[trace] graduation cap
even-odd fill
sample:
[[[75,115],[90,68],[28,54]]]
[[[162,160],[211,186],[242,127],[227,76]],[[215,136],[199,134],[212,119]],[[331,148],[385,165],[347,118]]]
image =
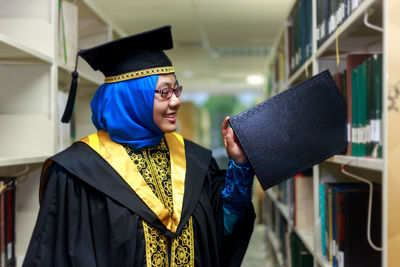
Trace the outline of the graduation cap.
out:
[[[175,71],[170,60],[162,50],[173,49],[173,44],[170,25],[166,25],[152,30],[119,39],[88,49],[82,49],[77,53],[75,69],[72,73],[72,80],[67,104],[61,122],[68,123],[71,117],[74,105],[76,95],[78,74],[77,69],[78,56],[81,56],[95,70],[100,70],[105,76],[105,83],[113,83],[152,75],[174,73]]]
[[[334,155],[344,151],[346,147],[347,133],[346,129],[347,121],[347,109],[343,98],[340,94],[329,71],[325,71],[317,75],[233,117],[229,121],[260,183],[265,190],[295,175],[304,171]]]

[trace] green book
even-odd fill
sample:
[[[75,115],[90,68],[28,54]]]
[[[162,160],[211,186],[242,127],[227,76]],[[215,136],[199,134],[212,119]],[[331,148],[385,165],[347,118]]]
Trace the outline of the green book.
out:
[[[367,132],[367,96],[366,73],[366,60],[359,66],[358,81],[358,97],[359,104],[358,102],[359,130],[359,148],[358,146],[359,152],[359,156],[366,156]]]
[[[291,266],[294,267],[312,267],[314,264],[314,260],[312,254],[307,250],[302,242],[298,236],[293,232],[290,235],[291,258]]]
[[[358,87],[358,67],[357,67],[352,70],[351,69],[352,91],[352,144],[351,146],[352,156],[359,156],[359,110],[358,105],[359,103],[358,98],[359,100]]]
[[[374,80],[373,73],[373,61],[372,57],[369,57],[366,61],[366,77],[367,99],[367,136],[366,151],[367,156],[371,156],[372,152],[372,127],[371,122],[373,121],[374,117],[373,107],[374,101],[373,96],[374,98],[373,89],[373,78]]]

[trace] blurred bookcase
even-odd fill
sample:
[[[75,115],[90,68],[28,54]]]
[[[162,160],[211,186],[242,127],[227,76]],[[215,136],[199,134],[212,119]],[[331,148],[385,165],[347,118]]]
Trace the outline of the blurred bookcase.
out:
[[[38,197],[38,190],[41,165],[45,159],[71,144],[74,138],[82,137],[95,131],[90,122],[90,112],[87,108],[88,103],[99,85],[104,82],[101,74],[93,72],[85,62],[80,60],[78,65],[79,77],[79,87],[74,119],[72,125],[65,125],[59,122],[64,109],[71,80],[71,74],[75,65],[76,52],[81,49],[90,47],[127,35],[114,25],[96,6],[91,0],[70,1],[66,0],[22,0],[20,1],[3,1],[0,10],[0,123],[0,177],[18,176],[16,180],[15,243],[15,254],[17,266],[21,266],[31,235],[39,208]]]
[[[400,0],[296,0],[292,8],[274,43],[267,65],[267,95],[270,97],[328,68],[336,81],[345,98],[352,114],[349,118],[348,136],[350,148],[341,155],[337,155],[314,167],[309,177],[295,178],[266,191],[262,216],[267,228],[266,238],[275,257],[276,266],[346,266],[371,266],[368,258],[358,260],[359,265],[352,265],[347,255],[341,254],[339,246],[343,245],[350,246],[351,241],[342,240],[340,245],[334,237],[324,236],[323,230],[330,219],[325,216],[335,214],[323,210],[336,207],[320,194],[330,189],[342,196],[351,197],[340,192],[342,183],[353,183],[358,181],[343,173],[342,169],[363,178],[373,183],[374,200],[372,205],[371,228],[377,224],[378,233],[371,237],[374,244],[383,249],[379,254],[379,263],[373,266],[400,266],[400,242],[398,238],[400,234],[400,212],[395,208],[399,200],[400,143],[400,72],[396,65],[399,61],[400,53],[397,48],[400,43],[399,31],[400,17],[395,13],[400,8]],[[346,80],[357,72],[367,71],[363,75],[353,79],[356,83],[347,88]],[[367,223],[367,210],[361,214],[359,225],[366,228]],[[351,151],[351,145],[366,146],[365,152]],[[301,265],[294,255],[300,250],[300,255],[305,255],[305,263]],[[333,258],[327,252],[326,242],[335,250]],[[308,219],[298,225],[296,214]],[[333,221],[333,226],[346,229],[340,221]],[[368,198],[363,197],[362,206],[368,207]],[[346,222],[351,223],[351,216],[341,218]],[[371,88],[378,88],[378,93],[373,94]],[[313,260],[311,264],[307,255],[311,255]],[[352,94],[353,98],[346,98],[346,94]],[[367,239],[367,229],[362,237]],[[373,60],[379,62],[374,68]],[[376,84],[372,85],[377,76]]]

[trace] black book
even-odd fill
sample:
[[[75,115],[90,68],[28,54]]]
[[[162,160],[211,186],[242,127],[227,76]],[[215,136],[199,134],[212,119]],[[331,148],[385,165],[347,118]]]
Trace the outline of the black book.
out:
[[[377,267],[381,266],[381,261],[382,253],[372,248],[368,241],[367,236],[368,206],[369,194],[369,190],[348,190],[343,192],[344,198],[344,230],[343,253],[344,267]],[[380,189],[376,189],[373,193],[371,221],[370,231],[371,235],[371,240],[375,246],[381,247],[382,243],[382,234],[381,236],[382,227],[381,223],[382,219],[381,200],[382,194]]]
[[[346,146],[346,105],[328,70],[317,75],[251,108],[246,111],[231,118],[230,123],[240,143],[264,190],[269,188],[295,175],[304,171],[334,155],[344,150]]]

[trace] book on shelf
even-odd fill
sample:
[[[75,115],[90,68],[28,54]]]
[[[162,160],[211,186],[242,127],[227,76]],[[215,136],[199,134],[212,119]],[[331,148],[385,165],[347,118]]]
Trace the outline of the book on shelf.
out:
[[[314,259],[312,254],[307,250],[305,246],[301,240],[294,231],[290,234],[291,260],[291,266],[294,267],[309,267],[314,266]]]
[[[366,184],[356,183],[330,183],[330,184],[320,184],[320,193],[325,190],[325,196],[324,200],[320,199],[320,205],[326,206],[320,210],[325,210],[325,236],[321,236],[321,251],[333,267],[372,266],[380,267],[381,252],[374,250],[367,240],[367,229],[369,188]],[[381,191],[380,186],[374,185],[372,208],[371,237],[374,244],[380,247],[381,241]],[[325,238],[325,244],[322,242]]]
[[[326,235],[325,233],[326,225],[326,209],[325,211],[326,206],[325,201],[326,203],[325,196],[325,185],[323,184],[319,184],[319,205],[321,228],[321,232],[320,230],[321,236],[320,235],[321,241],[321,252],[323,256],[326,256],[327,254]]]
[[[294,177],[294,226],[299,229],[309,228],[313,226],[314,222],[313,209],[313,179],[312,175],[306,176],[302,174],[299,174]]]
[[[0,177],[0,243],[0,267],[16,267],[15,244],[15,200],[16,194],[15,177]]]
[[[317,46],[319,47],[337,30],[339,26],[343,24],[344,22],[358,7],[361,4],[362,0],[317,0],[317,22],[316,20],[317,27],[316,32],[317,30],[316,40],[317,38]]]
[[[382,128],[381,124],[382,116],[382,54],[349,54],[347,57],[347,69],[343,72],[334,74],[334,80],[345,99],[347,104],[348,137],[347,150],[346,155],[353,156],[369,156],[377,158],[382,157]]]
[[[312,51],[312,0],[299,0],[295,5],[291,13],[287,29],[287,41],[288,58],[289,74],[293,74],[300,66],[304,64],[307,59],[311,57]]]

